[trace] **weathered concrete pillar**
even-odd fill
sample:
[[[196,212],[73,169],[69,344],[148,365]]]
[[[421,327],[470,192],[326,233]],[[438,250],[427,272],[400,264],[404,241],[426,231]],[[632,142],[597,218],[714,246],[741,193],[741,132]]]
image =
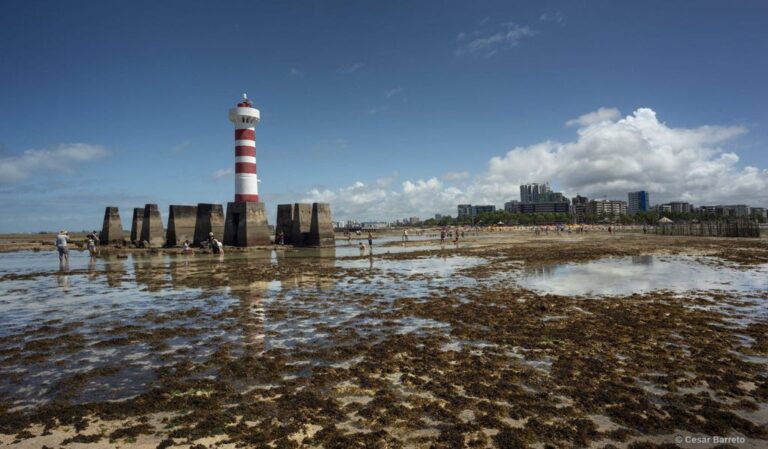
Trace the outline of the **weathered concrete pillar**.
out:
[[[293,222],[293,210],[294,208],[292,204],[279,204],[277,210],[277,221],[275,229],[275,244],[279,243],[279,236],[282,231],[285,244],[292,244]]]
[[[144,212],[144,208],[134,208],[133,210],[132,225],[131,229],[130,238],[131,242],[135,244],[140,244],[141,240],[141,231],[143,222]]]
[[[149,247],[162,247],[165,243],[165,236],[160,212],[157,204],[146,204],[144,210],[144,214],[141,232],[141,244],[144,245],[144,241],[148,243]]]
[[[307,246],[326,247],[335,246],[335,237],[331,217],[331,209],[329,203],[313,203],[312,208],[310,229],[307,241]]]
[[[115,244],[123,244],[123,230],[118,209],[117,207],[106,207],[104,216],[102,229],[100,234],[99,241],[100,245]]]
[[[227,214],[224,235],[224,245],[241,247],[264,246],[269,245],[271,242],[264,203],[250,202],[229,202],[227,206]]]
[[[197,206],[197,217],[195,225],[193,245],[198,247],[204,242],[208,241],[209,232],[213,232],[215,238],[221,240],[224,234],[225,220],[222,204],[200,203]]]
[[[166,246],[178,246],[183,245],[184,241],[189,240],[191,244],[194,239],[194,235],[196,226],[197,212],[197,206],[175,205],[170,205],[168,223],[166,234]]]
[[[310,230],[312,212],[312,208],[311,204],[305,203],[295,203],[293,213],[292,243],[295,246],[305,246],[307,241]]]

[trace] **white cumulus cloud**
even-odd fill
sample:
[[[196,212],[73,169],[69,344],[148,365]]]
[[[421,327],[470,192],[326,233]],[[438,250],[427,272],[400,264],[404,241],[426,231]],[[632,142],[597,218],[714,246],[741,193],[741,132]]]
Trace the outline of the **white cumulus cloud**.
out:
[[[768,169],[741,165],[734,148],[734,139],[748,131],[741,126],[702,126],[694,128],[677,128],[660,121],[652,109],[640,108],[623,118],[617,109],[601,108],[568,122],[572,126],[578,126],[575,139],[569,142],[543,141],[534,145],[513,148],[504,154],[491,158],[485,171],[473,177],[465,172],[448,172],[441,177],[447,182],[466,179],[461,188],[445,184],[436,177],[403,182],[395,189],[389,183],[359,181],[347,187],[309,191],[305,200],[330,202],[338,218],[383,219],[414,215],[428,217],[435,213],[454,214],[458,203],[491,204],[501,207],[506,200],[519,199],[519,184],[548,181],[569,196],[577,194],[626,200],[627,192],[642,189],[650,191],[652,203],[678,200],[689,201],[695,204],[744,203],[756,206],[768,206]]]
[[[65,173],[69,174],[74,172],[79,164],[87,162],[107,156],[110,152],[102,146],[82,143],[62,144],[50,149],[29,149],[18,155],[0,158],[0,184],[6,185],[21,182],[35,175],[50,173],[54,174]]]
[[[234,175],[234,169],[230,167],[230,168],[216,170],[210,177],[214,180],[219,180],[225,178],[230,177]]]
[[[605,121],[614,121],[621,117],[621,114],[619,110],[615,108],[608,108],[602,107],[597,110],[583,115],[575,119],[568,120],[565,126],[572,127],[578,126],[585,127]]]
[[[492,56],[497,53],[499,49],[506,47],[517,47],[523,39],[534,35],[537,33],[528,26],[523,26],[510,22],[500,24],[500,29],[494,31],[482,30],[476,30],[470,33],[461,32],[457,37],[458,47],[455,53],[459,56],[478,54],[488,57]]]

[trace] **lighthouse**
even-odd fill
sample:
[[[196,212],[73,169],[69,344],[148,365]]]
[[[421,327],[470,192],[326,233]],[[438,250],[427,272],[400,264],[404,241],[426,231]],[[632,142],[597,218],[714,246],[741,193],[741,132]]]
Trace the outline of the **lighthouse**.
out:
[[[238,203],[245,202],[259,202],[255,138],[255,128],[260,120],[260,113],[258,109],[254,108],[252,103],[244,93],[243,98],[234,108],[229,109],[229,119],[235,126],[235,195],[234,202]]]
[[[270,234],[268,226],[264,203],[259,201],[255,139],[255,128],[260,120],[260,113],[244,93],[242,100],[234,108],[230,108],[228,116],[230,121],[234,124],[235,142],[235,190],[234,201],[227,204],[227,209],[224,230],[224,245],[242,247],[265,246],[270,244]]]

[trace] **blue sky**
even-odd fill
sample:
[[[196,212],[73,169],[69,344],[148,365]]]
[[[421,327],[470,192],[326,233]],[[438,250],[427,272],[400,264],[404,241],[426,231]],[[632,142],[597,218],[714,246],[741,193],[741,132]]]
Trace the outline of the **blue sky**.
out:
[[[519,182],[549,182],[566,192],[625,199],[628,189],[648,188],[652,202],[682,198],[700,204],[729,201],[768,206],[768,132],[766,120],[768,57],[768,3],[761,1],[725,2],[505,1],[463,2],[78,2],[4,1],[0,22],[0,196],[5,212],[0,219],[0,232],[98,228],[106,205],[118,205],[127,227],[132,207],[155,201],[166,215],[168,205],[232,201],[233,129],[226,112],[246,91],[263,114],[256,133],[261,196],[272,214],[278,202],[330,200],[337,218],[376,219],[455,212],[456,202],[496,203],[516,198]]]

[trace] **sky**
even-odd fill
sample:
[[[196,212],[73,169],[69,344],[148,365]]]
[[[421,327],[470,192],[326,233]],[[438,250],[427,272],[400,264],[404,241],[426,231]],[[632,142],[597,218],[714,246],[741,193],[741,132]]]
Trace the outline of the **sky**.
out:
[[[732,203],[768,206],[768,57],[768,1],[423,1],[108,2],[8,1],[0,8],[0,232],[100,229],[105,206],[119,206],[125,229],[129,228],[132,208],[156,202],[166,219],[169,204],[224,203],[234,198],[233,130],[226,113],[246,92],[262,114],[256,138],[260,194],[273,224],[277,204],[304,201],[330,201],[335,219],[389,220],[411,216],[456,215],[457,203],[496,204],[519,198],[520,183],[547,182],[567,195],[626,200],[627,191],[649,190],[652,204],[681,199],[698,205]]]

